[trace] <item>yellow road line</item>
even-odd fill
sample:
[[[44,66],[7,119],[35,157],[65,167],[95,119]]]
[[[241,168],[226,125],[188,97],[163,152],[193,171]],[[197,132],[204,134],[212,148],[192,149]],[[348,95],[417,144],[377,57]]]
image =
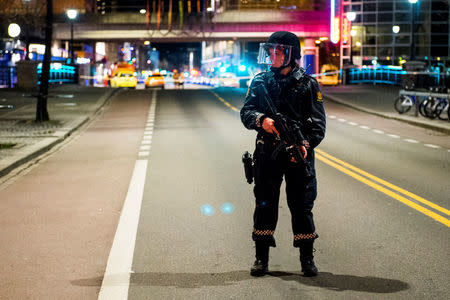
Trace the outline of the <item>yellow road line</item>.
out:
[[[335,162],[348,168],[364,176],[381,184],[405,195],[424,204],[450,216],[450,211],[423,198],[395,185],[375,176],[356,167],[349,164],[318,149],[315,149],[316,153],[320,154]]]
[[[450,220],[447,219],[419,205],[414,202],[407,199],[402,196],[395,193],[357,174],[356,172],[405,195],[410,197],[443,213],[450,215],[450,211],[423,198],[397,186],[360,169],[334,157],[316,148],[316,157],[323,162],[358,180],[368,185],[377,190],[382,192],[391,197],[411,207],[445,225],[450,228]],[[213,91],[209,91],[228,107],[237,112],[240,110],[233,106]],[[341,166],[342,165],[348,168],[347,169]],[[354,172],[350,171],[349,169],[353,170]]]
[[[359,181],[364,183],[377,190],[415,209],[420,212],[449,227],[450,227],[450,221],[444,217],[425,208],[412,201],[407,199],[402,196],[397,194],[392,191],[387,189],[380,185],[371,181],[364,177],[324,157],[319,152],[324,153],[316,148],[317,153],[316,158],[325,163],[354,178]]]
[[[212,94],[216,96],[216,98],[217,98],[222,102],[228,107],[232,109],[234,111],[239,112],[239,110],[221,97],[216,93],[212,91],[210,91]]]

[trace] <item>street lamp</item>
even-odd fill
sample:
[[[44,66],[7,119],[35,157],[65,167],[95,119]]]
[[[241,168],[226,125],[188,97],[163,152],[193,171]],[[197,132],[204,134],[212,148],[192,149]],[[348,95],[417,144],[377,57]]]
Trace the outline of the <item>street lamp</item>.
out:
[[[8,27],[8,35],[13,38],[15,38],[20,35],[21,29],[19,25],[15,23],[11,23]]]
[[[73,64],[74,62],[73,35],[73,28],[74,20],[77,18],[78,14],[78,10],[74,9],[68,9],[66,12],[66,14],[70,21],[71,29],[70,49],[71,61]]]
[[[415,24],[415,4],[419,1],[417,0],[409,0],[409,1],[411,4],[411,20],[412,18],[411,27],[411,35],[410,33],[411,39],[411,59],[412,61],[415,60],[415,40],[414,36]]]
[[[350,46],[350,64],[353,65],[353,61],[352,46],[352,37],[357,34],[356,33],[356,32],[352,30],[352,25],[351,27],[352,22],[356,19],[356,13],[354,12],[347,12],[346,15],[346,17],[350,23],[350,43],[349,42]]]

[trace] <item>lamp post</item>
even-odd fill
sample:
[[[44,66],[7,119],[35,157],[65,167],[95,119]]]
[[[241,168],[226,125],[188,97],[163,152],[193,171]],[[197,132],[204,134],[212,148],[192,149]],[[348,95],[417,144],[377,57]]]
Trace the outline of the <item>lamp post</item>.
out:
[[[352,29],[352,23],[356,18],[356,13],[354,12],[347,12],[346,15],[346,17],[350,23],[350,44],[349,42],[350,46],[350,64],[353,65],[353,61],[352,46],[352,39],[354,31],[353,33]]]
[[[73,34],[73,29],[74,21],[77,17],[78,15],[78,11],[75,9],[70,9],[66,11],[66,14],[70,21],[71,29],[70,49],[70,53],[71,63],[74,63],[74,59]]]
[[[21,31],[21,27],[19,25],[15,23],[11,23],[8,27],[8,34],[12,39],[12,53],[14,53],[16,38],[20,35]]]
[[[414,36],[415,24],[415,4],[419,1],[417,0],[409,0],[409,1],[411,4],[411,32],[410,36],[411,40],[411,61],[414,61],[416,57],[415,56],[415,40]]]

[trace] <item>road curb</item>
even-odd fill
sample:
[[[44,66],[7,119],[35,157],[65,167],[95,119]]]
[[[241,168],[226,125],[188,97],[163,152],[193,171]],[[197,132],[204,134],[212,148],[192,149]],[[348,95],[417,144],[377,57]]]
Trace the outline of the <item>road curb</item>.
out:
[[[415,120],[407,118],[400,116],[396,116],[378,112],[357,105],[351,104],[335,96],[326,94],[328,95],[324,95],[325,99],[326,99],[341,105],[366,113],[389,119],[404,122],[416,126],[437,131],[450,135],[450,128],[445,127],[438,124],[433,124],[422,122],[419,120]]]
[[[90,116],[81,117],[72,122],[73,125],[67,128],[67,130],[61,130],[59,134],[55,137],[49,137],[31,147],[30,151],[20,158],[20,156],[14,160],[14,158],[11,159],[11,162],[4,164],[7,166],[0,169],[0,178],[6,175],[16,168],[41,155],[47,152],[51,149],[58,144],[62,142],[82,126],[97,115],[103,107],[120,89],[113,89],[106,93],[97,100],[98,106]]]

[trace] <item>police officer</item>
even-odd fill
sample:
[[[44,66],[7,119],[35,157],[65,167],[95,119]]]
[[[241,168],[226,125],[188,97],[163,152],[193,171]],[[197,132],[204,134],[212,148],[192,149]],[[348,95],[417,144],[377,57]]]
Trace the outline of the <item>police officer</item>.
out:
[[[300,45],[298,37],[293,33],[281,31],[272,34],[266,43],[261,43],[257,63],[270,65],[270,69],[255,76],[248,90],[244,105],[240,113],[242,122],[247,129],[257,130],[256,146],[254,153],[255,175],[254,193],[256,200],[252,238],[255,242],[256,258],[250,272],[252,276],[264,276],[268,270],[269,248],[276,246],[273,235],[277,224],[280,187],[284,176],[286,183],[286,192],[288,204],[292,217],[293,243],[294,247],[300,248],[300,261],[304,276],[316,276],[318,272],[313,259],[313,244],[318,235],[315,231],[312,210],[317,193],[316,173],[314,166],[314,148],[321,142],[325,135],[326,119],[322,97],[317,80],[306,74],[305,70],[299,67],[300,56]],[[311,166],[312,177],[306,178],[302,165],[283,151],[278,152],[274,158],[273,154],[276,149],[278,130],[264,97],[266,90],[278,112],[298,122],[304,137],[299,149]]]

